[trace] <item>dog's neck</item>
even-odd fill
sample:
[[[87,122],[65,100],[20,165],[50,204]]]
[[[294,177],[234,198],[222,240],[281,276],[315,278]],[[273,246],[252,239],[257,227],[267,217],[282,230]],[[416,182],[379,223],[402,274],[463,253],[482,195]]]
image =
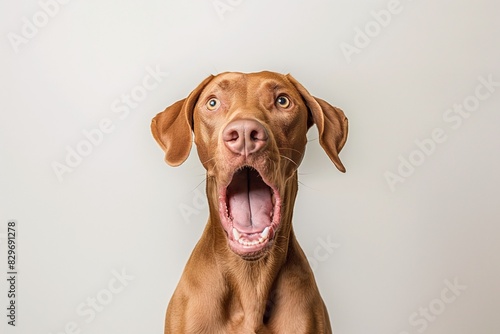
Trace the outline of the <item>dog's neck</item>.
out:
[[[230,250],[227,242],[220,242],[220,240],[226,241],[226,234],[220,222],[218,206],[218,195],[216,182],[214,178],[207,178],[207,194],[209,201],[209,212],[210,216],[204,233],[211,245],[216,262],[222,277],[231,288],[232,296],[228,296],[228,308],[233,303],[239,304],[246,316],[253,313],[254,321],[260,323],[266,315],[266,305],[269,306],[270,301],[273,297],[273,292],[278,275],[284,264],[288,261],[290,256],[300,250],[293,231],[292,224],[293,208],[298,188],[297,171],[292,176],[288,178],[280,192],[282,200],[280,228],[275,236],[274,243],[265,255],[260,259],[251,261],[245,260]],[[244,282],[239,285],[232,285],[232,282]]]

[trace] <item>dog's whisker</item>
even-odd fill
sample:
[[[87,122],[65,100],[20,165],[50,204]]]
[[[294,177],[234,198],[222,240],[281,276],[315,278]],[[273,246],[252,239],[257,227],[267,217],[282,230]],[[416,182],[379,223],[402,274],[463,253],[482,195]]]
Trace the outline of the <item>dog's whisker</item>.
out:
[[[294,151],[298,153],[302,156],[305,153],[301,151],[293,148],[290,148],[278,147],[279,150],[289,150]]]
[[[276,238],[276,242],[275,246],[277,250],[283,254],[286,253],[286,249],[280,245],[280,239],[285,240],[285,242],[287,238],[284,236],[281,235]]]
[[[218,164],[217,160],[214,164],[213,169],[216,170],[218,169]]]
[[[291,162],[297,167],[299,166],[294,160],[283,155],[281,155],[279,156],[285,159],[290,161]]]
[[[195,191],[198,187],[204,183],[206,183],[206,178],[203,178],[197,185],[197,186],[192,189],[191,192]]]
[[[304,186],[304,187],[314,191],[316,192],[320,192],[321,190],[310,186],[300,181],[297,182],[302,186]]]
[[[214,157],[211,158],[201,163],[204,164],[205,164],[211,161],[216,159],[215,155]]]

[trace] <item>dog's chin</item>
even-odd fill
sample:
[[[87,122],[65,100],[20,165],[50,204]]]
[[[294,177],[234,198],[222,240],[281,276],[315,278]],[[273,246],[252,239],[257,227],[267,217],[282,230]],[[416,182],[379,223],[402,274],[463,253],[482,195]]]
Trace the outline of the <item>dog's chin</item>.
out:
[[[256,260],[264,256],[273,244],[277,232],[280,226],[281,200],[278,189],[269,182],[255,169],[249,166],[245,166],[235,171],[229,184],[219,190],[219,212],[222,226],[226,232],[229,248],[244,260]]]

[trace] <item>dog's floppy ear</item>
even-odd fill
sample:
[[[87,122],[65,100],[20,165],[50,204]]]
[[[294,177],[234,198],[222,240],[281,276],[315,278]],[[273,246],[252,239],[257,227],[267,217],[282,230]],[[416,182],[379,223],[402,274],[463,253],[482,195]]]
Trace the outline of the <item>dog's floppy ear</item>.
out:
[[[320,144],[336,167],[342,172],[346,171],[338,155],[346,142],[348,133],[348,120],[341,109],[333,106],[321,99],[312,96],[298,81],[289,74],[286,76],[294,85],[303,98],[308,108],[310,113],[308,122],[308,126],[316,125],[318,129]]]
[[[153,136],[165,153],[165,161],[172,166],[178,166],[186,160],[190,151],[192,143],[193,119],[193,113],[194,107],[202,90],[214,76],[211,75],[202,82],[190,93],[188,97],[176,102],[154,117],[151,124],[151,129]]]

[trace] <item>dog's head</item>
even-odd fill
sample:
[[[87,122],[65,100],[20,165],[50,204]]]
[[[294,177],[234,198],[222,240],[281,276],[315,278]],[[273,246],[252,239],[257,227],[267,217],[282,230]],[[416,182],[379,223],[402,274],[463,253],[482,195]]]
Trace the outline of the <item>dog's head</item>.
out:
[[[294,199],[284,198],[287,184],[295,173],[303,157],[307,140],[306,133],[313,124],[317,125],[320,144],[339,170],[346,171],[338,155],[347,140],[348,122],[342,110],[310,95],[306,89],[290,75],[267,72],[245,74],[228,72],[206,78],[188,97],[173,104],[154,118],[151,127],[153,136],[165,152],[165,160],[169,165],[178,166],[186,160],[191,149],[193,134],[200,160],[207,170],[207,178],[215,183],[213,199],[217,204],[220,222],[226,233],[230,248],[245,259],[255,259],[261,257],[272,244],[281,226],[283,208],[290,210]]]

